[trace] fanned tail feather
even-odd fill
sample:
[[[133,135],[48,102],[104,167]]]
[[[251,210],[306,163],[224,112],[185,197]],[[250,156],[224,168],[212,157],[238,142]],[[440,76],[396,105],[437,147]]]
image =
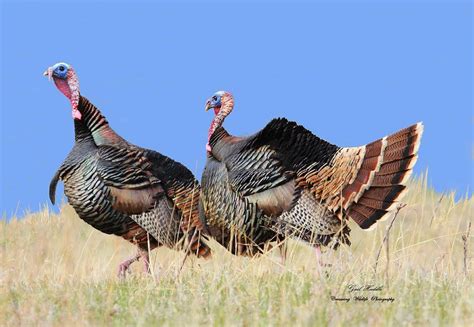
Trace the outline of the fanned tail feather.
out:
[[[417,155],[423,131],[423,123],[418,123],[396,133],[373,142],[365,146],[365,156],[353,182],[342,189],[343,203],[343,208],[346,214],[356,222],[362,229],[368,229],[378,221],[387,217],[389,213],[397,207],[406,190],[406,183],[417,160]]]

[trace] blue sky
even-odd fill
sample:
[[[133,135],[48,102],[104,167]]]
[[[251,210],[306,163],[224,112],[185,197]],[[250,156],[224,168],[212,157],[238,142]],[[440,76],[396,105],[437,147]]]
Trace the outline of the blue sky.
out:
[[[116,131],[133,143],[160,151],[187,165],[200,177],[205,160],[206,137],[212,114],[203,112],[206,98],[221,89],[231,91],[236,99],[236,108],[224,125],[235,135],[253,134],[274,117],[283,116],[299,122],[319,136],[341,146],[361,145],[419,121],[426,123],[416,174],[428,169],[431,184],[439,191],[457,190],[461,194],[472,191],[473,111],[472,3],[468,1],[372,1],[258,2],[204,3],[94,2],[70,3],[6,1],[2,3],[1,144],[1,175],[0,212],[7,217],[16,212],[21,216],[25,210],[36,210],[48,202],[48,183],[73,145],[73,125],[69,105],[63,95],[41,75],[44,69],[58,61],[66,61],[74,66],[79,76],[82,93],[100,108]]]

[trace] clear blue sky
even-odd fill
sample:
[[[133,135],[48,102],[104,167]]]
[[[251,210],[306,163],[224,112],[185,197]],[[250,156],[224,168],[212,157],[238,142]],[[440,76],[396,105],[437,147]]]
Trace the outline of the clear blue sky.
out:
[[[224,125],[235,135],[252,134],[274,117],[283,116],[297,121],[321,137],[342,146],[361,145],[418,121],[426,123],[416,174],[429,169],[430,183],[439,191],[457,190],[461,194],[472,191],[473,145],[473,34],[472,30],[473,10],[471,1],[445,1],[339,1],[292,2],[172,3],[122,3],[117,4],[85,2],[79,4],[11,1],[2,3],[1,144],[1,198],[0,213],[7,217],[17,210],[20,216],[27,210],[36,210],[48,202],[48,182],[73,146],[73,126],[69,103],[42,74],[45,68],[59,61],[66,61],[74,66],[79,76],[82,93],[101,109],[115,130],[133,143],[160,151],[187,165],[200,177],[205,160],[205,141],[212,114],[203,112],[206,98],[220,89],[231,91],[236,99],[236,108]]]

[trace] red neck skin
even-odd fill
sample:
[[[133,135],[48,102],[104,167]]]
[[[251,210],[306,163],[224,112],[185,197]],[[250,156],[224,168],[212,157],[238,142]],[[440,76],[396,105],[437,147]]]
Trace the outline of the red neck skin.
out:
[[[231,94],[226,94],[222,97],[221,102],[222,104],[220,108],[214,108],[215,116],[211,123],[208,133],[208,141],[206,145],[206,149],[208,153],[212,153],[212,149],[209,142],[212,136],[216,129],[222,125],[226,117],[233,111],[234,101]]]
[[[76,74],[73,68],[71,66],[68,71],[66,79],[54,78],[53,79],[57,87],[69,100],[71,104],[72,110],[72,115],[73,119],[81,120],[82,116],[78,109],[80,94],[79,82]]]

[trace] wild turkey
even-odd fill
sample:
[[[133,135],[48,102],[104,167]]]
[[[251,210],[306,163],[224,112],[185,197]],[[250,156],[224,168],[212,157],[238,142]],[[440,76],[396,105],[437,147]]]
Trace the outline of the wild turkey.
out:
[[[232,94],[221,91],[214,94],[206,103],[206,111],[213,108],[215,115],[208,132],[207,161],[201,182],[200,210],[202,218],[206,220],[212,236],[234,253],[251,255],[262,251],[265,243],[290,236],[307,242],[316,247],[318,258],[321,245],[337,248],[340,243],[350,244],[348,218],[352,219],[363,229],[368,229],[391,212],[400,200],[406,188],[405,184],[415,163],[424,125],[419,123],[363,146],[355,147],[338,147],[319,138],[303,127],[284,118],[274,119],[259,132],[249,137],[232,137],[222,126],[225,118],[233,111],[234,103]]]
[[[183,248],[183,237],[188,234],[189,251],[201,257],[209,257],[210,251],[201,236],[202,225],[199,220],[198,205],[200,187],[193,175],[188,169],[179,163],[157,152],[132,145],[115,133],[99,110],[84,97],[80,95],[78,78],[72,66],[65,63],[58,63],[46,70],[43,74],[53,79],[58,89],[70,100],[75,131],[75,145],[51,181],[49,195],[54,205],[56,186],[59,180],[64,181],[64,190],[70,204],[75,210],[80,218],[95,228],[107,234],[114,234],[122,237],[138,246],[138,254],[119,265],[119,275],[124,276],[131,263],[143,257],[146,271],[148,271],[148,250],[163,245],[173,248]]]

